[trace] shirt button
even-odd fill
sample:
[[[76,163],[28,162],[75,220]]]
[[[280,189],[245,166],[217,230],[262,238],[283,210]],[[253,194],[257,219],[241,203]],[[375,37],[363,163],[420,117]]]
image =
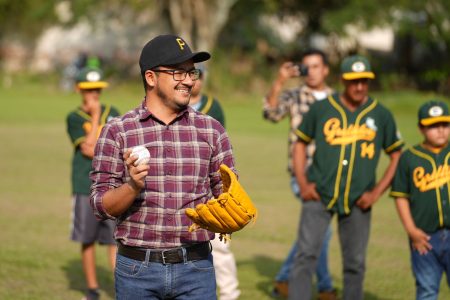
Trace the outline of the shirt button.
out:
[[[344,166],[348,165],[348,161],[347,160],[343,160],[342,163]]]

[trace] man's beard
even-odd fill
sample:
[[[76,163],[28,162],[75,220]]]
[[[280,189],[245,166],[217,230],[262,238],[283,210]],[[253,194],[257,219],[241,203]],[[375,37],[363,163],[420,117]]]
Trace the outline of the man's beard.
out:
[[[169,98],[166,93],[165,93],[158,87],[156,87],[156,91],[158,96],[166,106],[170,107],[177,111],[181,111],[185,109],[189,105],[189,101],[188,100],[186,104],[177,102],[174,98],[170,99]]]

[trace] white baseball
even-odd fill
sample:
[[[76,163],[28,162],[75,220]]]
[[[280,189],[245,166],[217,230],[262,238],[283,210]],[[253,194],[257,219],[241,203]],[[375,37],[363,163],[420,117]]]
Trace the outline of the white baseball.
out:
[[[150,153],[146,147],[142,146],[137,146],[133,148],[131,154],[132,156],[136,156],[139,158],[135,161],[134,165],[137,166],[141,164],[148,164],[150,157]]]

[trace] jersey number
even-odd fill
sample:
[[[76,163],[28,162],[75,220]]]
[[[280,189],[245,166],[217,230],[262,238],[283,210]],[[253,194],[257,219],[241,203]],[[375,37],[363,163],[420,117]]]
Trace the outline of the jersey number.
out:
[[[365,142],[361,144],[361,156],[362,158],[367,157],[370,159],[372,159],[374,156],[375,152],[374,143],[369,143]]]

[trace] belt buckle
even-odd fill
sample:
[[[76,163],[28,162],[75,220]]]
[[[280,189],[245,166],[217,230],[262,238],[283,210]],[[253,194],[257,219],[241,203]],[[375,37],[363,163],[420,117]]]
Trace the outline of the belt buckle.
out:
[[[162,262],[165,266],[166,263],[165,258],[166,260],[165,253],[166,251],[170,251],[168,250],[162,250],[161,252]]]

